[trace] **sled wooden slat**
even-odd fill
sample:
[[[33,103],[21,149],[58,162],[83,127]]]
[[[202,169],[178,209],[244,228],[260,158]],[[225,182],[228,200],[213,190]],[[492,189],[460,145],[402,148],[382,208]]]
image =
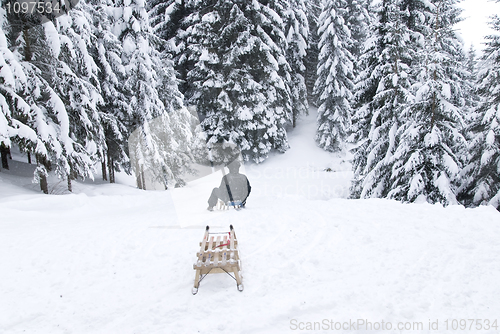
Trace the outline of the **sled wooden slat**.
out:
[[[235,249],[235,237],[234,230],[233,230],[230,236],[230,249],[233,250]]]
[[[222,246],[221,252],[222,257],[221,262],[222,266],[224,266],[226,265],[227,253],[227,244],[228,240],[227,236],[224,236],[223,243],[224,246]]]
[[[217,236],[216,242],[214,248],[215,255],[214,256],[214,266],[217,267],[220,261],[220,247],[219,247],[221,244],[221,235]]]
[[[212,252],[213,241],[214,237],[212,236],[209,241],[208,248],[205,250],[204,250],[206,253],[206,258],[205,265],[206,267],[210,266],[210,265],[213,260],[213,250]]]
[[[201,280],[205,278],[206,275],[210,274],[225,273],[230,275],[237,281],[237,287],[239,291],[243,290],[241,275],[240,273],[241,269],[239,261],[239,256],[237,246],[238,245],[236,236],[231,224],[228,234],[221,235],[221,233],[215,237],[215,233],[210,235],[208,225],[203,239],[200,243],[200,251],[196,253],[197,261],[193,266],[196,271],[193,294],[197,293]]]
[[[205,249],[209,234],[208,229],[205,232],[204,237],[201,243],[200,244],[202,249]],[[201,267],[201,266],[203,262],[203,253],[197,253],[197,257],[198,259],[196,264],[195,265],[195,270],[196,268],[197,267]]]

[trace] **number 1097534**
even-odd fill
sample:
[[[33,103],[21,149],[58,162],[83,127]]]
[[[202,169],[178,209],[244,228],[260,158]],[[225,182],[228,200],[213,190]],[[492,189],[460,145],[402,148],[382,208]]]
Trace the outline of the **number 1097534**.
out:
[[[467,331],[473,330],[477,331],[484,330],[498,330],[497,319],[492,320],[486,319],[448,319],[444,321],[446,330],[469,330]]]
[[[55,1],[54,3],[47,1],[48,2],[38,1],[25,1],[19,2],[10,2],[6,3],[5,8],[8,14],[39,14],[43,15],[48,14],[60,14],[60,10],[61,12],[59,1]]]

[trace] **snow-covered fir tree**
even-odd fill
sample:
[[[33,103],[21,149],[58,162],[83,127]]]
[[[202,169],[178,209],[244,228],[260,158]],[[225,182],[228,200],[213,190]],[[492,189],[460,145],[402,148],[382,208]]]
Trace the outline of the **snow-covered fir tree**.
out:
[[[90,154],[78,141],[78,133],[72,133],[69,115],[63,100],[58,94],[58,89],[64,86],[63,78],[75,76],[72,70],[62,61],[58,59],[62,44],[71,44],[71,40],[60,39],[59,33],[52,22],[41,25],[24,26],[17,21],[10,25],[9,38],[9,43],[14,55],[23,61],[19,63],[22,65],[25,78],[23,89],[20,93],[31,109],[27,117],[20,117],[21,122],[35,131],[37,138],[36,146],[20,142],[19,147],[27,153],[35,153],[38,166],[35,171],[35,181],[40,183],[42,191],[48,193],[47,175],[50,170],[54,170],[59,177],[67,179],[73,169],[85,176],[89,176],[88,172],[91,167]],[[65,86],[63,89],[69,92],[73,87]],[[87,96],[75,96],[86,100]]]
[[[366,39],[361,47],[361,54],[358,58],[357,74],[355,92],[355,98],[353,102],[353,106],[355,110],[352,120],[351,136],[350,139],[354,142],[367,138],[370,130],[370,123],[373,115],[368,107],[370,102],[375,95],[378,87],[378,81],[371,77],[374,67],[378,62],[377,44],[378,34],[377,28],[379,19],[378,14],[378,10],[370,5],[370,2],[365,2],[365,8],[368,13],[368,29]],[[410,34],[410,41],[406,42],[408,47],[416,51],[424,48],[425,44],[425,37],[431,32],[428,23],[432,16],[428,8],[424,2],[420,0],[399,0],[398,4],[403,14],[401,18],[409,30]],[[410,76],[411,83],[415,82],[417,74],[413,72],[413,59],[409,59],[410,63],[408,64],[412,69]]]
[[[187,74],[193,67],[193,58],[197,58],[191,56],[191,42],[186,39],[190,36],[185,31],[191,24],[188,18],[192,18],[191,13],[196,12],[196,8],[202,5],[196,1],[188,0],[170,0],[166,1],[156,0],[148,1],[148,11],[152,28],[156,36],[164,41],[159,48],[159,52],[166,53],[172,57],[179,82],[179,91],[183,94],[190,90],[191,86],[187,78]]]
[[[457,8],[455,0],[434,0],[427,4],[431,19],[427,22],[429,28],[425,40],[425,49],[419,50],[418,57],[412,63],[418,75],[412,88],[414,92],[415,99],[404,118],[404,122],[398,130],[399,143],[393,155],[394,163],[391,180],[391,190],[387,197],[411,202],[418,200],[425,200],[431,203],[439,202],[445,205],[457,203],[456,196],[456,184],[460,166],[458,154],[463,148],[465,141],[462,135],[464,98],[463,81],[467,74],[460,60],[462,56],[462,46],[452,26],[459,21],[460,9]]]
[[[290,83],[292,103],[292,127],[296,126],[298,116],[304,114],[308,114],[308,102],[306,82],[305,78],[306,72],[306,68],[305,64],[306,60],[308,45],[309,25],[306,13],[307,9],[304,0],[290,0],[290,7],[286,12],[285,30],[288,46],[286,51],[287,59],[291,69],[291,83]]]
[[[354,177],[350,195],[355,198],[386,197],[391,187],[392,158],[398,144],[397,132],[402,122],[403,114],[408,108],[413,99],[410,89],[410,68],[408,64],[413,56],[409,43],[410,33],[403,20],[405,13],[400,10],[397,0],[384,0],[379,10],[380,19],[377,29],[377,48],[372,49],[379,54],[376,63],[371,64],[369,76],[377,85],[377,90],[371,101],[363,107],[369,110],[372,117],[369,124],[370,127],[368,137],[357,147],[353,163]]]
[[[128,172],[130,168],[127,144],[127,139],[129,131],[125,124],[132,112],[126,90],[123,86],[126,76],[125,68],[122,62],[121,56],[123,51],[121,43],[118,38],[112,31],[113,27],[107,8],[113,8],[113,3],[109,0],[87,0],[94,39],[94,44],[89,46],[89,51],[98,69],[97,78],[99,91],[103,101],[97,106],[103,128],[105,140],[105,152],[101,153],[102,157],[102,179],[107,180],[109,174],[109,182],[115,182],[114,170],[124,170]]]
[[[35,36],[35,40],[46,41],[43,29],[39,26],[28,29],[14,16],[9,15],[1,28],[8,27],[7,36],[8,36],[3,55],[10,68],[9,72],[8,66],[2,67],[3,76],[11,71],[15,71],[16,85],[17,90],[29,107],[21,107],[23,103],[9,104],[13,107],[20,107],[21,112],[17,114],[13,111],[12,116],[35,131],[36,135],[36,148],[31,142],[21,141],[17,142],[21,151],[27,153],[30,160],[32,152],[36,156],[37,166],[34,177],[40,184],[41,189],[44,193],[48,193],[47,172],[51,168],[48,158],[49,153],[56,151],[60,146],[58,139],[58,130],[57,125],[47,119],[48,112],[45,107],[47,100],[46,85],[40,77],[40,71],[30,62],[39,55],[41,50],[37,50],[37,45],[31,46],[31,36]],[[12,79],[4,78],[4,87],[10,85],[12,90]],[[7,101],[11,100],[9,91],[1,92]],[[7,45],[12,49],[12,53],[7,49]],[[7,105],[2,110],[7,111]]]
[[[156,36],[166,41],[169,41],[176,37],[182,26],[183,20],[188,14],[187,0],[169,0],[165,1],[159,0],[152,0],[147,3],[150,20],[150,23]]]
[[[159,98],[162,102],[167,112],[168,118],[167,126],[163,126],[163,130],[159,129],[159,138],[165,151],[165,156],[163,160],[169,168],[165,169],[167,182],[170,185],[177,187],[185,185],[185,181],[182,177],[188,172],[192,172],[190,165],[194,159],[192,152],[193,148],[194,133],[193,124],[199,124],[199,120],[197,116],[192,114],[184,105],[183,96],[178,89],[173,63],[167,53],[156,51],[153,55],[160,61],[156,63],[156,72],[158,76],[159,87],[157,87]],[[156,43],[161,43],[161,40],[155,39]],[[171,130],[168,137],[165,135]]]
[[[186,31],[191,50],[190,57],[197,57],[193,68],[188,74],[188,79],[192,85],[192,91],[186,93],[189,103],[196,106],[203,120],[202,124],[207,136],[209,146],[224,142],[237,144],[241,149],[245,160],[264,161],[272,149],[283,152],[288,148],[288,144],[285,126],[292,123],[292,108],[289,85],[291,81],[290,67],[286,59],[286,38],[284,32],[284,23],[276,9],[283,15],[287,7],[285,3],[277,1],[264,4],[257,1],[252,2],[227,0],[210,3],[201,2],[202,6],[189,19],[191,25]]]
[[[197,95],[200,89],[197,84],[206,76],[211,76],[215,74],[204,65],[210,63],[207,58],[216,57],[215,49],[217,48],[217,27],[214,26],[214,20],[219,20],[217,9],[213,6],[218,1],[204,0],[192,0],[187,3],[189,9],[192,13],[185,19],[185,30],[181,29],[176,37],[179,53],[176,57],[175,62],[181,78],[186,83],[182,92],[188,104],[196,105],[201,116],[204,117],[204,109],[196,104]],[[227,8],[231,4],[226,4]]]
[[[359,62],[360,57],[363,52],[364,44],[369,34],[369,27],[372,23],[373,19],[368,10],[368,2],[365,0],[347,0],[346,24],[350,31],[351,31],[352,43],[348,48],[355,60],[354,65],[354,72],[356,76],[365,65]]]
[[[190,164],[193,160],[191,152],[192,132],[190,126],[185,126],[190,120],[186,119],[187,113],[182,108],[169,113],[165,113],[146,123],[131,134],[129,140],[131,164],[137,178],[138,188],[148,190],[148,184],[155,183],[160,184],[166,189],[172,186],[178,187],[183,186],[185,182],[182,177],[185,173],[191,171]]]
[[[351,121],[351,109],[350,102],[352,95],[354,72],[354,59],[349,51],[349,47],[354,44],[349,30],[344,19],[347,15],[347,2],[343,0],[326,0],[323,5],[324,9],[319,19],[318,32],[320,36],[319,47],[318,77],[315,86],[315,93],[318,97],[319,105],[317,121],[318,125],[316,136],[316,140],[319,146],[328,151],[342,151]]]
[[[478,92],[481,99],[469,129],[471,138],[468,146],[469,160],[462,174],[463,183],[460,190],[460,198],[466,206],[475,206],[483,204],[490,204],[500,210],[500,82],[500,16],[493,16],[491,26],[495,30],[495,34],[488,36],[486,46],[482,60],[482,68],[479,72]]]
[[[126,79],[123,86],[129,96],[131,113],[124,122],[130,134],[139,133],[140,139],[132,142],[137,143],[136,147],[129,147],[130,154],[139,157],[133,167],[136,174],[141,173],[145,167],[154,175],[155,181],[162,182],[167,186],[181,183],[179,178],[183,167],[188,165],[192,158],[188,152],[180,150],[177,142],[189,142],[190,138],[185,138],[186,132],[182,131],[173,132],[169,114],[180,110],[185,113],[186,117],[190,116],[189,112],[183,107],[182,96],[178,90],[177,83],[172,67],[172,63],[159,51],[162,40],[154,36],[149,20],[144,1],[140,0],[127,1],[115,3],[115,10],[120,15],[115,15],[113,23],[114,33],[122,43],[122,52],[121,57],[125,70]],[[190,122],[182,129],[190,129]]]
[[[13,53],[9,50],[7,38],[3,30],[6,25],[6,14],[4,9],[0,7],[0,110],[0,148],[2,161],[0,167],[9,169],[9,165],[7,156],[12,145],[14,143],[21,147],[21,150],[28,153],[35,152],[38,143],[38,139],[35,131],[31,127],[30,120],[32,112],[31,108],[26,102],[23,97],[26,92],[27,79],[23,67],[18,61]],[[43,153],[43,144],[39,148]]]
[[[369,27],[367,34],[366,39],[361,47],[361,53],[356,62],[356,77],[354,83],[354,96],[351,102],[353,113],[351,119],[351,124],[349,141],[356,142],[367,139],[370,129],[370,124],[372,116],[370,104],[376,94],[378,86],[378,78],[371,77],[379,63],[378,53],[381,46],[379,44],[380,40],[379,36],[380,4],[376,7],[373,7],[371,10],[378,14],[373,18],[372,23]]]
[[[67,176],[68,186],[71,191],[71,179],[78,177],[93,178],[95,164],[102,159],[105,148],[105,142],[104,131],[98,107],[103,101],[100,91],[98,73],[98,68],[90,51],[96,41],[92,24],[92,6],[83,1],[66,15],[57,18],[57,33],[61,42],[59,46],[55,37],[52,44],[54,55],[60,62],[59,68],[57,72],[57,80],[53,85],[54,90],[63,101],[69,118],[69,125],[70,137],[74,140],[73,151],[69,156],[69,170]],[[47,28],[51,24],[45,24]]]
[[[467,78],[463,82],[464,86],[463,88],[465,93],[466,99],[466,108],[464,116],[467,124],[471,124],[474,112],[477,107],[479,102],[479,98],[475,84],[477,82],[477,78],[478,64],[476,51],[473,44],[471,45],[466,55],[464,55],[463,64],[468,73],[467,74]]]
[[[306,2],[307,16],[309,27],[308,44],[307,55],[305,63],[306,69],[306,73],[305,77],[309,103],[313,105],[317,106],[317,98],[314,94],[314,86],[317,79],[318,58],[319,52],[318,45],[319,41],[318,28],[317,22],[322,11],[322,0],[311,0]]]
[[[421,48],[425,46],[425,37],[432,33],[432,28],[428,23],[433,20],[434,15],[432,9],[433,3],[420,0],[401,0],[399,5],[401,9],[405,14],[403,20],[411,33],[411,43],[415,45],[416,48]]]
[[[475,74],[477,69],[477,53],[475,48],[473,44],[472,43],[468,51],[466,60],[466,64],[465,64],[467,69],[471,74]],[[474,77],[473,77],[472,81],[476,81]]]
[[[142,0],[121,0],[115,3],[115,18],[112,23],[114,33],[119,39],[122,44],[122,62],[125,67],[126,81],[125,79],[124,86],[130,96],[130,105],[133,113],[130,118],[129,125],[131,128],[141,126],[146,120],[150,120],[160,115],[164,112],[164,108],[163,104],[159,98],[157,88],[159,84],[157,75],[155,71],[155,64],[158,60],[152,57],[153,50],[151,44],[153,36],[145,7],[145,2]]]
[[[103,148],[103,134],[99,117],[96,107],[100,97],[94,85],[84,78],[83,71],[89,71],[85,74],[91,78],[95,73],[95,68],[86,68],[92,61],[87,52],[86,45],[73,30],[73,18],[67,15],[59,17],[62,21],[44,23],[43,27],[49,49],[44,55],[40,54],[38,59],[33,59],[33,64],[41,70],[41,78],[46,81],[46,89],[49,95],[48,107],[49,115],[53,114],[57,115],[58,125],[60,132],[61,151],[57,152],[50,160],[55,166],[55,172],[60,178],[68,180],[69,189],[71,179],[79,176],[84,178],[93,176],[93,168],[98,150]],[[80,15],[80,11],[76,11],[75,15]]]

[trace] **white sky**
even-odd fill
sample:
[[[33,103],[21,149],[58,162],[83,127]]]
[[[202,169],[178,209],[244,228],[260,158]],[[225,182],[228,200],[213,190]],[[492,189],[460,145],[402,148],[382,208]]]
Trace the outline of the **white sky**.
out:
[[[488,26],[489,16],[496,14],[500,16],[500,3],[496,3],[490,0],[464,0],[458,5],[464,9],[462,16],[465,20],[457,25],[457,28],[460,32],[464,40],[466,49],[467,51],[472,43],[474,45],[476,50],[479,51],[483,49],[484,36],[494,33]]]

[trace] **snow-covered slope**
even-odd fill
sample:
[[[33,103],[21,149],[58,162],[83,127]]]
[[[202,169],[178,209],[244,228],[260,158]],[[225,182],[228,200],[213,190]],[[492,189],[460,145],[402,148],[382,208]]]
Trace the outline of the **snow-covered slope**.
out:
[[[147,192],[122,184],[75,183],[75,195],[40,195],[27,178],[23,181],[4,171],[0,175],[0,333],[277,333],[298,332],[317,321],[325,333],[339,322],[361,324],[358,319],[387,327],[390,322],[394,333],[400,323],[424,326],[417,332],[429,332],[429,322],[439,321],[439,333],[452,327],[452,319],[490,319],[490,329],[480,333],[498,333],[491,325],[498,315],[500,287],[500,214],[492,207],[470,208],[422,204],[406,204],[385,200],[346,200],[351,175],[349,161],[318,149],[313,142],[314,114],[301,122],[290,138],[292,148],[286,154],[274,156],[263,164],[245,166],[253,190],[244,211],[206,212],[206,202],[177,200],[191,190],[206,200],[212,188],[219,185],[220,174],[195,181],[182,190]],[[225,230],[232,224],[239,238],[245,290],[238,293],[234,280],[226,275],[210,275],[202,282],[197,296],[190,293],[195,274],[192,265],[207,223],[214,229]],[[362,332],[370,327],[341,326],[344,332]],[[182,220],[190,215],[197,218],[191,223]]]

